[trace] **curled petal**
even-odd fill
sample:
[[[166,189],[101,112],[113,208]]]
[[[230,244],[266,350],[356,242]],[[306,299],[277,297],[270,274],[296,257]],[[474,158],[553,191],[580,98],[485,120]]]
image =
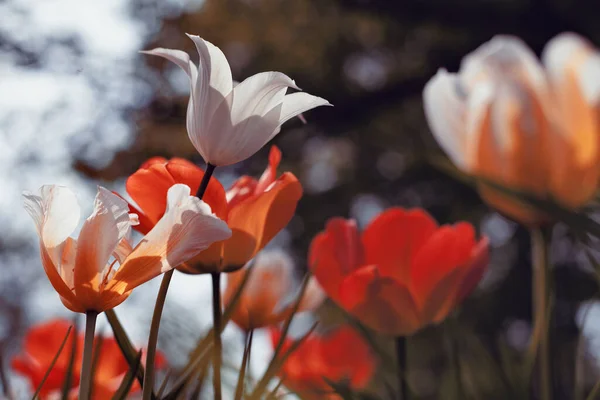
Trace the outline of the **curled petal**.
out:
[[[281,111],[279,119],[279,126],[292,118],[299,115],[304,112],[322,106],[332,106],[327,100],[320,97],[314,96],[304,92],[295,92],[297,93],[288,94],[283,98]]]
[[[71,190],[65,187],[54,185],[45,185],[40,188],[40,195],[24,192],[24,206],[27,211],[34,220],[40,236],[45,246],[50,249],[57,247],[65,241],[78,225],[80,218],[80,208],[75,195]]]
[[[280,150],[277,146],[273,145],[270,150],[269,155],[269,164],[267,168],[263,173],[259,180],[257,185],[255,189],[255,194],[259,194],[265,191],[269,185],[270,185],[276,180],[277,176],[277,169],[281,161],[282,155]]]
[[[141,53],[151,55],[159,56],[164,58],[174,63],[178,66],[185,71],[189,78],[191,78],[191,74],[189,66],[190,60],[189,56],[186,52],[178,50],[161,48],[156,48],[151,50],[145,51],[141,51]]]
[[[190,188],[184,185],[178,184],[169,189],[167,209],[164,216],[132,252],[106,287],[104,291],[111,292],[111,296],[106,296],[104,309],[112,308],[119,304],[132,289],[162,273],[167,271],[186,261],[208,247],[214,242],[226,239],[231,236],[231,231],[224,222],[213,215],[208,205],[194,196],[190,196]]]

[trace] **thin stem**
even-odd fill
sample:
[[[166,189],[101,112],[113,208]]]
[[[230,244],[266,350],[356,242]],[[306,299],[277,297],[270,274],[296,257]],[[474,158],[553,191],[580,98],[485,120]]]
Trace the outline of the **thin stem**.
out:
[[[213,376],[214,398],[216,400],[221,400],[221,357],[222,347],[220,331],[221,333],[221,316],[220,281],[220,272],[215,272],[211,273],[212,279],[213,303],[213,321],[214,326],[213,330],[214,334],[213,363]]]
[[[211,177],[216,167],[216,166],[209,163],[208,163],[206,167],[206,170],[203,177],[200,185],[197,191],[196,196],[201,200],[206,190],[209,183]]]
[[[241,400],[243,396],[244,392],[244,384],[246,373],[249,363],[250,351],[252,344],[253,334],[253,330],[251,330],[245,334],[245,348],[242,361],[236,389],[235,400]]]
[[[550,298],[549,282],[550,276],[548,254],[550,238],[550,231],[538,229],[531,229],[532,256],[532,272],[533,276],[532,289],[532,297],[534,321],[535,326],[534,331],[539,333],[539,340],[537,352],[537,368],[540,400],[552,400],[552,386],[549,332]]]
[[[405,336],[398,336],[395,341],[396,345],[396,354],[398,366],[398,400],[408,400],[408,386],[406,381],[407,369],[407,348],[406,344],[407,340]]]
[[[170,270],[165,273],[163,277],[156,301],[152,319],[147,348],[146,369],[144,376],[142,400],[148,400],[152,398],[154,383],[154,368],[157,342],[161,319],[167,294],[174,270]],[[196,195],[201,200],[208,186],[211,177],[216,167],[211,164],[207,164],[206,172],[204,174]]]
[[[5,398],[7,399],[11,399],[13,398],[12,391],[10,386],[10,382],[6,374],[4,360],[4,351],[0,349],[0,381],[2,384],[2,392]],[[4,347],[3,345],[2,348]]]
[[[91,392],[92,374],[92,363],[94,346],[93,346],[96,321],[98,314],[96,311],[88,311],[86,314],[86,324],[84,342],[83,356],[81,374],[81,378],[79,390],[79,400],[89,400],[89,396]]]
[[[154,387],[154,373],[156,349],[158,337],[160,322],[168,289],[174,272],[174,270],[170,270],[165,273],[163,277],[156,301],[151,324],[148,342],[146,360],[146,370],[144,375],[143,390],[142,400],[150,400]]]

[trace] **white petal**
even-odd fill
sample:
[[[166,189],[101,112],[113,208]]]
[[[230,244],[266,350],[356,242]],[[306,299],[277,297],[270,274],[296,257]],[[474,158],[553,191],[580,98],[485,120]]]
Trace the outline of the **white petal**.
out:
[[[523,41],[516,37],[499,35],[495,37],[490,41],[482,45],[472,53],[465,57],[461,65],[459,74],[462,82],[467,86],[469,92],[475,85],[483,80],[499,80],[514,79],[528,84],[538,93],[545,94],[546,88],[546,80],[544,71],[534,54]]]
[[[297,92],[295,93],[286,95],[283,99],[279,123],[280,125],[292,118],[302,113],[320,106],[332,106],[327,100],[320,97],[314,96],[304,92]]]
[[[230,102],[232,124],[235,125],[247,120],[250,116],[257,115],[263,116],[275,106],[274,99],[282,99],[282,89],[286,89],[290,87],[298,89],[293,80],[283,73],[277,72],[263,72],[252,76],[246,79],[234,88]]]
[[[131,227],[131,222],[128,205],[126,201],[104,188],[99,186],[91,216],[85,221],[79,236],[76,263],[78,267],[75,273],[75,281],[88,282],[97,274],[102,273],[120,241],[126,237]]]
[[[71,190],[65,187],[54,185],[45,185],[40,188],[40,195],[36,195],[31,193],[23,193],[24,199],[24,207],[33,218],[41,238],[45,247],[49,249],[57,247],[65,241],[73,232],[79,223],[80,215],[80,208],[75,195]]]
[[[184,70],[191,79],[191,74],[189,66],[190,59],[189,56],[186,52],[180,50],[161,48],[156,48],[151,50],[145,51],[140,51],[141,53],[151,55],[159,56],[164,58],[174,63]]]
[[[466,168],[465,150],[466,122],[466,115],[465,98],[459,91],[459,80],[456,74],[450,74],[444,70],[440,70],[425,86],[423,93],[423,99],[425,115],[433,135],[441,147],[452,161],[460,168]]]
[[[588,103],[592,105],[597,105],[600,101],[600,55],[587,40],[574,33],[564,33],[552,39],[547,45],[542,54],[542,59],[545,66],[554,85],[559,88],[567,78],[567,74],[571,74],[578,79],[580,89]]]
[[[200,58],[200,66],[206,68],[208,74],[210,85],[213,88],[220,94],[222,98],[226,97],[231,91],[233,87],[232,75],[228,61],[222,51],[211,43],[202,39],[198,36],[188,34],[188,37],[193,40]]]
[[[168,206],[165,214],[148,234],[143,238],[116,273],[113,279],[107,286],[106,290],[113,290],[118,293],[124,293],[153,278],[163,272],[167,271],[188,260],[207,248],[213,243],[227,239],[231,236],[231,231],[225,222],[213,215],[208,205],[194,196],[189,196],[190,190],[186,185],[178,184],[170,188],[168,194]]]
[[[259,150],[270,140],[276,130],[279,126],[279,119],[281,114],[282,104],[280,104],[264,116],[253,115],[249,117],[243,122],[231,128],[223,129],[218,136],[216,134],[211,138],[210,159],[212,164],[222,166],[234,164],[244,160],[255,154]],[[210,132],[218,132],[216,121],[212,121],[216,125],[211,125]]]

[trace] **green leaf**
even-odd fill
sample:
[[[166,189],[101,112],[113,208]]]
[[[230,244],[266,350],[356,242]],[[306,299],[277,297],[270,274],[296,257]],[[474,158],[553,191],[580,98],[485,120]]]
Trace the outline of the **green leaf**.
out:
[[[70,326],[58,350],[58,351],[51,362],[49,367],[46,372],[40,384],[36,390],[32,398],[34,400],[38,397],[41,390],[54,366],[64,347],[67,341],[72,329],[72,326]]]

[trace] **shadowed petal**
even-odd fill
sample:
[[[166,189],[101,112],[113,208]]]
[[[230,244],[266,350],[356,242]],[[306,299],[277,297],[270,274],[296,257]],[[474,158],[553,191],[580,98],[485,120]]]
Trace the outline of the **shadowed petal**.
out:
[[[340,288],[341,305],[364,324],[377,331],[384,334],[397,336],[410,334],[422,327],[417,308],[407,287],[392,279],[380,276],[376,266],[366,266],[348,275],[344,280]]]
[[[228,224],[233,231],[239,231],[254,239],[255,246],[252,253],[239,252],[235,233],[233,237],[224,243],[225,248],[224,255],[225,265],[241,267],[262,248],[289,223],[295,212],[296,206],[302,195],[302,185],[292,173],[285,173],[261,195],[248,199],[230,210],[228,218]],[[236,237],[241,241],[245,241],[246,237],[241,234]]]

